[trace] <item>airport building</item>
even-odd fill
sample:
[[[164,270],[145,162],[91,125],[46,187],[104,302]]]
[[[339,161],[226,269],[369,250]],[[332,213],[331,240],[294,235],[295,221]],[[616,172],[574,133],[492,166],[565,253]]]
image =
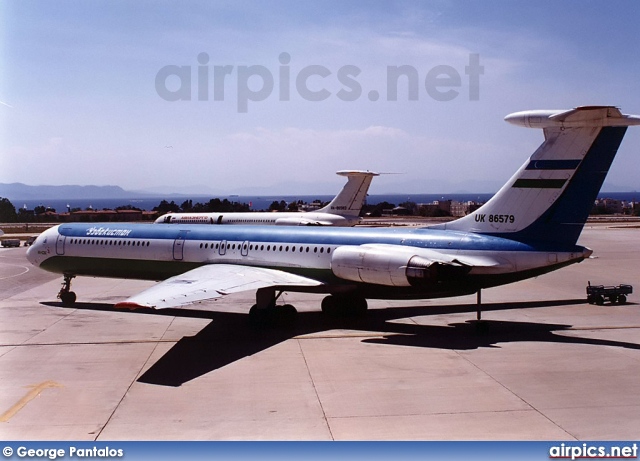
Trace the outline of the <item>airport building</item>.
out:
[[[452,200],[438,200],[430,203],[424,203],[418,204],[418,213],[423,216],[447,216],[462,217],[474,211],[480,207],[483,203],[472,201],[461,202]]]

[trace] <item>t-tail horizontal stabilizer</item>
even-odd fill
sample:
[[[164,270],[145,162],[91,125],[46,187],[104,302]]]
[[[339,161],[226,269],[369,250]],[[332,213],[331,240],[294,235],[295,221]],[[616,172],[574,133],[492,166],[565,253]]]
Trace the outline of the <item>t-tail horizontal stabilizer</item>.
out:
[[[640,125],[640,117],[622,114],[618,108],[611,106],[583,106],[569,110],[524,111],[508,115],[504,120],[520,126],[544,129],[545,140],[533,154],[491,200],[477,210],[462,218],[447,224],[434,227],[500,236],[526,243],[560,248],[575,245],[628,126]]]
[[[339,175],[348,177],[347,182],[338,195],[325,207],[317,210],[317,213],[326,213],[335,214],[343,216],[359,216],[362,207],[366,198],[369,187],[374,176],[379,176],[379,173],[360,170],[342,170],[335,173]]]

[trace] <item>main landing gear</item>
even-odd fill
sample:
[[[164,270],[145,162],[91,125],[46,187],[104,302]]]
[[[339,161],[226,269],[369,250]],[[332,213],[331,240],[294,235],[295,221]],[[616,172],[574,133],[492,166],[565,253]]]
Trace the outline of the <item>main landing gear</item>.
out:
[[[256,304],[252,306],[249,312],[249,318],[252,324],[288,324],[293,322],[297,313],[295,307],[289,304],[281,305],[275,305],[277,300],[284,291],[280,291],[276,296],[276,290],[273,288],[262,288],[257,290],[256,295]]]
[[[277,305],[276,301],[282,293],[282,291],[276,292],[275,288],[263,288],[256,291],[256,303],[251,308],[249,312],[249,318],[252,323],[257,324],[288,324],[293,322],[297,313],[295,307],[289,304],[281,305]],[[329,295],[322,300],[321,308],[324,314],[333,317],[358,317],[364,315],[368,308],[367,302],[365,298],[354,294],[342,294],[338,295]]]
[[[342,295],[331,295],[324,298],[321,304],[322,311],[327,315],[334,317],[356,317],[364,315],[368,308],[367,302],[365,298],[354,294],[344,294]]]
[[[74,291],[70,291],[71,285],[71,281],[76,275],[65,274],[63,284],[62,282],[62,287],[58,293],[57,298],[61,300],[64,305],[69,307],[74,305],[76,300],[76,295]]]

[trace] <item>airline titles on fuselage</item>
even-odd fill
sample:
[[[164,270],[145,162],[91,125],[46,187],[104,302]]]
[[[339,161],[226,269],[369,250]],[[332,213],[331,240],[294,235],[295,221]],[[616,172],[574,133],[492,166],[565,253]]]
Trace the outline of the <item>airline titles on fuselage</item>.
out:
[[[92,227],[86,230],[86,236],[122,236],[126,237],[133,231],[129,229],[112,229],[108,227]]]

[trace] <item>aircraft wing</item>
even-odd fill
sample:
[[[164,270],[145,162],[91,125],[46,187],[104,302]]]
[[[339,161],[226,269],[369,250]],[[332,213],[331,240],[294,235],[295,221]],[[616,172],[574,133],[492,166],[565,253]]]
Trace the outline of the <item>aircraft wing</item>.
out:
[[[301,224],[299,225],[316,226],[331,226],[334,224],[333,223],[329,221],[313,220],[301,220]]]
[[[182,306],[200,301],[221,297],[228,294],[274,286],[320,286],[322,282],[282,271],[273,269],[227,264],[208,264],[165,280],[150,288],[115,305],[116,308],[154,308],[158,309]]]
[[[297,226],[331,226],[335,223],[329,221],[325,221],[313,219],[309,219],[303,216],[298,217],[279,218],[275,222],[276,225]],[[306,213],[301,213],[299,214],[303,215]]]

